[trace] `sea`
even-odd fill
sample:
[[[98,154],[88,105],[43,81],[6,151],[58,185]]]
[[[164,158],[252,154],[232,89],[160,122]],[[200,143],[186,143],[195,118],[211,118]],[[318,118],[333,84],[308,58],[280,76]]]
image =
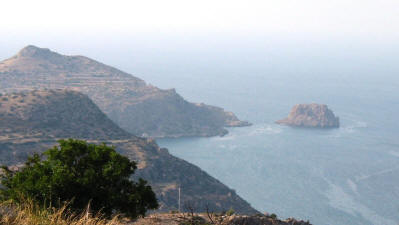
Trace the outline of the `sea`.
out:
[[[126,39],[118,45],[111,41],[101,47],[83,43],[74,50],[71,43],[62,45],[45,41],[33,43],[41,47],[49,47],[61,53],[85,55],[121,69],[143,79],[150,84],[166,89],[173,88],[188,101],[216,105],[233,112],[241,119],[254,123],[250,127],[229,128],[227,136],[205,138],[197,137],[157,140],[158,144],[169,149],[170,153],[196,165],[234,190],[260,212],[274,213],[281,219],[291,217],[309,221],[316,225],[399,225],[399,46],[396,41],[388,43],[376,39],[369,42],[355,39],[338,41],[334,38],[319,40],[308,38],[297,40],[283,40],[264,37],[253,40],[249,37],[232,42],[232,37],[194,39],[183,35],[179,40],[170,39]],[[340,118],[341,126],[337,129],[301,129],[278,125],[274,122],[287,116],[292,106],[299,103],[315,103],[326,104]],[[1,56],[5,58],[17,50],[17,43]]]
[[[205,103],[220,106],[235,113],[240,119],[254,123],[251,127],[229,128],[229,134],[223,137],[163,139],[156,140],[160,146],[168,148],[171,153],[196,165],[234,190],[260,212],[275,213],[281,219],[292,217],[309,221],[316,225],[399,225],[399,69],[397,61],[399,54],[391,49],[378,51],[378,46],[354,46],[339,44],[330,46],[326,44],[319,48],[303,45],[290,50],[283,46],[250,52],[246,49],[231,51],[219,51],[207,59],[206,54],[181,57],[177,54],[172,60],[165,57],[165,61],[154,66],[140,67],[140,77],[162,88],[174,88],[188,101]],[[275,121],[286,117],[292,106],[299,103],[316,103],[327,104],[340,119],[341,125],[339,129],[300,129],[277,125]]]

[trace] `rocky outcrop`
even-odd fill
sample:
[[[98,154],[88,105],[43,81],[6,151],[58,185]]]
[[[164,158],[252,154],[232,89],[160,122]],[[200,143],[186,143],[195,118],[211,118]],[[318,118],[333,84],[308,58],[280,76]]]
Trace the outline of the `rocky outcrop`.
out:
[[[238,215],[234,215],[230,216],[213,214],[193,214],[195,215],[177,213],[175,214],[152,214],[144,218],[139,219],[131,225],[178,225],[185,224],[208,225],[214,224],[217,225],[312,225],[308,222],[302,221],[291,218],[284,220],[282,220],[261,214],[248,216]]]
[[[234,126],[246,126],[251,124],[244,121],[240,121],[235,115],[220,108],[203,104],[197,104],[191,103],[182,98],[174,89],[168,90],[163,90],[147,84],[142,80],[119,70],[83,56],[67,56],[59,54],[50,50],[33,46],[27,46],[13,57],[0,62],[0,91],[9,93],[37,89],[72,89],[88,95],[100,108],[107,116],[122,128],[135,135],[145,137],[170,137],[193,136],[209,136],[224,135],[228,131],[223,127]]]
[[[277,124],[287,125],[297,127],[321,128],[338,128],[340,125],[339,120],[330,109],[328,109],[327,105],[321,104],[311,103],[313,104],[298,104],[293,107],[288,117],[284,119],[276,121]]]
[[[296,219],[291,218],[284,220],[275,219],[267,216],[259,215],[261,216],[232,216],[225,218],[225,220],[220,224],[225,225],[276,225],[312,225],[308,222],[295,220]]]
[[[178,206],[178,187],[181,187],[181,203],[191,202],[197,211],[204,211],[207,205],[214,211],[228,210],[231,206],[239,213],[256,213],[257,211],[231,189],[196,166],[186,161],[173,156],[166,149],[160,148],[153,140],[134,136],[115,125],[86,95],[74,91],[56,90],[50,91],[34,91],[26,93],[10,94],[0,96],[0,165],[17,165],[25,161],[28,155],[46,150],[57,144],[57,140],[63,138],[72,138],[83,139],[93,143],[105,143],[116,147],[116,150],[138,163],[138,169],[134,178],[141,177],[149,181],[156,193],[160,204],[160,211],[176,210]]]

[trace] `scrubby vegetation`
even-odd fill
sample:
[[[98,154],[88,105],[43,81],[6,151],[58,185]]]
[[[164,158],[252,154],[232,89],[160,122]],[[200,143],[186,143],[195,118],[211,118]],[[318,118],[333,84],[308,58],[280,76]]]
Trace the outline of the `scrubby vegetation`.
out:
[[[67,202],[68,210],[74,213],[79,213],[90,205],[90,212],[103,214],[108,217],[114,214],[120,214],[132,218],[145,215],[146,211],[150,209],[156,209],[158,205],[155,194],[145,180],[139,179],[137,183],[129,179],[136,169],[136,163],[116,152],[114,148],[103,144],[97,145],[78,140],[59,140],[59,145],[47,150],[41,155],[35,154],[27,160],[24,166],[18,170],[12,170],[8,167],[2,166],[1,183],[0,196],[3,201],[9,200],[23,206],[18,206],[24,212],[26,208],[25,200],[30,199],[42,209],[53,208],[61,211]]]
[[[3,103],[0,96],[0,151],[0,163],[10,166],[23,164],[29,156],[36,152],[40,153],[56,145],[58,139],[76,138],[88,140],[92,143],[100,143],[104,141],[115,146],[121,154],[138,163],[134,178],[143,178],[149,182],[156,193],[160,206],[158,211],[165,212],[178,208],[178,187],[182,187],[181,198],[183,202],[191,200],[197,212],[203,212],[207,203],[213,211],[221,211],[234,207],[237,213],[246,213],[250,214],[258,212],[232,190],[199,168],[170,154],[167,149],[160,148],[154,140],[139,138],[132,135],[120,128],[103,113],[87,96],[72,90],[39,90],[29,92],[20,93],[18,98],[13,100],[10,93],[2,97],[9,97],[9,101]],[[19,101],[24,98],[23,104]],[[14,113],[10,110],[14,107]]]
[[[114,216],[112,219],[108,219],[104,218],[101,214],[94,214],[94,215],[89,212],[88,208],[83,211],[79,213],[68,210],[68,205],[66,204],[59,208],[44,208],[38,205],[31,200],[27,200],[21,204],[16,204],[11,201],[3,202],[0,206],[0,224],[5,225],[117,225],[122,224],[118,216]]]

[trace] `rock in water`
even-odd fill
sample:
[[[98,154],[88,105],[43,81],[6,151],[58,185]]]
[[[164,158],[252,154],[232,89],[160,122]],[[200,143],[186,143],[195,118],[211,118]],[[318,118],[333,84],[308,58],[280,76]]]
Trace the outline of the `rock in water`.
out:
[[[297,104],[292,108],[290,113],[287,118],[280,120],[276,121],[277,124],[287,125],[297,127],[321,128],[337,128],[340,126],[339,121],[339,117],[336,117],[332,111],[326,105],[322,104],[311,103],[313,104]]]

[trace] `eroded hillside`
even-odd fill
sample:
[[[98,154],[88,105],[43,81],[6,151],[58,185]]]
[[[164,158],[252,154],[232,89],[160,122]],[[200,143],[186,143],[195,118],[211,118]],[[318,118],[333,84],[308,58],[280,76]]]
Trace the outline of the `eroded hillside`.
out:
[[[218,211],[226,210],[231,207],[241,213],[252,213],[257,212],[246,201],[241,198],[232,190],[197,167],[183,160],[173,156],[165,149],[159,148],[154,140],[136,137],[126,132],[113,123],[86,95],[74,91],[60,90],[47,90],[5,95],[1,96],[0,119],[0,158],[2,164],[15,165],[25,161],[27,156],[35,152],[41,152],[55,145],[57,140],[61,138],[76,138],[83,139],[93,142],[105,142],[116,147],[119,152],[138,162],[138,170],[135,176],[148,180],[155,190],[161,206],[160,211],[176,210],[178,206],[178,187],[181,187],[182,204],[191,204],[197,211],[203,211],[207,205],[213,210]]]
[[[81,92],[89,96],[111,120],[115,122],[122,128],[137,136],[164,137],[197,136],[208,136],[223,135],[227,133],[226,126],[247,126],[248,122],[240,121],[233,113],[225,111],[221,108],[202,104],[193,104],[182,98],[174,89],[168,90],[163,90],[147,84],[142,80],[119,70],[83,56],[67,56],[56,53],[49,50],[32,46],[28,46],[11,58],[0,62],[0,91],[9,93],[37,89],[69,89]]]

